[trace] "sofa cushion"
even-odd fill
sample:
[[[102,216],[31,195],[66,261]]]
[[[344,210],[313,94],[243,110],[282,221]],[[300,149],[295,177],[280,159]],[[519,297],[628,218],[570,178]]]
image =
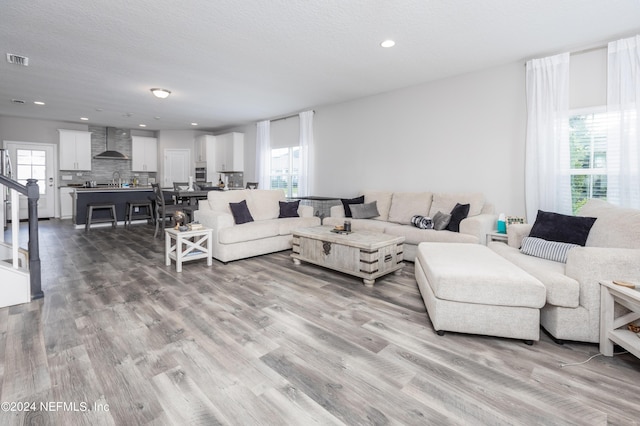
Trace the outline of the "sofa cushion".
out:
[[[358,197],[350,199],[341,199],[341,200],[344,210],[345,217],[352,217],[352,213],[350,207],[351,205],[356,204],[363,204],[364,202],[364,195]]]
[[[375,220],[388,221],[390,207],[393,194],[392,192],[387,192],[383,191],[377,192],[368,191],[364,192],[365,203],[377,202],[377,208],[380,215],[374,218]]]
[[[446,229],[453,232],[459,232],[460,222],[467,217],[469,213],[470,205],[468,204],[463,204],[457,203],[451,211],[450,215],[450,219]]]
[[[596,218],[588,217],[573,216],[539,210],[536,219],[529,235],[531,237],[535,237],[550,241],[554,241],[579,245],[584,247],[591,228],[596,220]]]
[[[429,192],[405,192],[407,193],[397,192],[392,195],[391,207],[390,205],[388,221],[390,222],[407,225],[411,223],[411,218],[416,215],[425,216],[429,215],[433,194]]]
[[[411,226],[404,225],[388,224],[388,226],[384,228],[384,233],[395,236],[401,236],[405,237],[405,244],[411,244],[416,245],[422,242],[452,242],[479,244],[478,236],[453,232],[444,230],[442,231],[437,231],[433,229],[422,229]]]
[[[280,212],[278,218],[284,218],[299,217],[298,211],[300,200],[291,202],[287,202],[279,201]]]
[[[212,211],[217,212],[232,214],[229,203],[237,203],[248,198],[247,190],[242,190],[224,191],[214,190],[207,193],[207,204]]]
[[[278,219],[278,231],[279,235],[290,235],[294,229],[310,227],[319,226],[321,221],[320,222],[320,218],[313,216],[309,217],[300,217],[292,218]]]
[[[581,216],[597,217],[598,218],[591,229],[586,242],[586,246],[597,247],[640,249],[640,209],[622,208],[600,199],[589,199],[585,205],[577,212]]]
[[[280,190],[257,190],[245,190],[247,193],[247,204],[252,215],[255,221],[274,219],[278,218],[280,212],[279,201],[284,201],[285,199],[284,192]]]
[[[483,194],[479,193],[433,193],[433,201],[430,209],[429,216],[432,217],[439,211],[447,213],[452,211],[456,204],[470,204],[468,216],[475,216],[481,213],[485,203]]]
[[[360,230],[374,231],[379,232],[384,232],[385,228],[391,225],[400,227],[404,227],[400,225],[390,224],[390,223],[377,220],[369,219],[356,219],[350,218],[351,225],[352,231],[356,232]],[[323,225],[331,225],[329,226],[343,225],[345,217],[325,217],[323,220]]]
[[[351,205],[352,218],[357,219],[368,219],[378,217],[379,213],[377,207],[377,203],[378,202],[374,201],[370,203],[358,204]]]
[[[577,281],[565,275],[565,264],[531,256],[521,253],[519,249],[512,247],[500,242],[493,242],[488,244],[492,250],[538,279],[545,285],[547,292],[547,303],[551,305],[571,308],[575,308],[579,306],[579,299],[580,287]]]
[[[567,254],[570,249],[581,246],[575,244],[565,243],[553,241],[549,241],[534,237],[525,237],[522,244],[521,251],[524,254],[563,263],[566,263]]]
[[[235,203],[229,203],[230,208],[236,225],[243,224],[249,222],[253,222],[254,220],[247,206],[246,200],[242,200],[241,202]]]
[[[447,227],[451,219],[451,214],[441,213],[443,212],[438,211],[433,217],[433,221],[434,227],[432,228],[439,231],[441,230],[445,230]]]
[[[218,242],[222,244],[231,244],[262,239],[279,235],[279,223],[280,219],[274,219],[270,220],[266,220],[256,221],[221,229],[218,232]]]

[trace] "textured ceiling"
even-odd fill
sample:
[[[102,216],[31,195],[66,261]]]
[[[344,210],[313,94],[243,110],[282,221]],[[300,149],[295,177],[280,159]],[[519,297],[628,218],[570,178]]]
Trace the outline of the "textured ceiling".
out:
[[[593,46],[640,32],[640,0],[324,0],[320,1],[282,0],[112,0],[99,2],[82,0],[0,0],[0,115],[78,122],[80,117],[89,117],[89,124],[136,128],[142,122],[150,129],[192,129],[191,122],[199,123],[198,128],[214,129],[295,113],[305,109],[350,100],[510,62]],[[9,64],[4,57],[7,52],[29,57],[28,68]],[[152,87],[167,87],[173,94],[166,100],[155,99],[148,90]],[[389,37],[397,42],[395,48],[383,49],[378,44]],[[32,104],[35,99],[46,102],[45,107]],[[25,100],[25,104],[12,103],[12,99]]]

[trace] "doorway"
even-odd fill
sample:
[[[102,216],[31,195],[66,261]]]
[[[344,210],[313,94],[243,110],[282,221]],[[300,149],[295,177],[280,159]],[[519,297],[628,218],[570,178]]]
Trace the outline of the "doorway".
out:
[[[55,162],[55,144],[49,144],[25,142],[5,141],[5,147],[9,153],[13,170],[13,179],[24,185],[27,183],[27,179],[33,178],[38,180],[39,191],[40,197],[38,203],[38,219],[55,217],[55,175],[56,171]],[[27,197],[20,194],[19,201],[19,219],[28,219]]]
[[[162,187],[168,188],[169,187],[173,188],[173,182],[185,182],[189,181],[191,166],[190,150],[186,149],[165,149],[164,152],[163,178]]]

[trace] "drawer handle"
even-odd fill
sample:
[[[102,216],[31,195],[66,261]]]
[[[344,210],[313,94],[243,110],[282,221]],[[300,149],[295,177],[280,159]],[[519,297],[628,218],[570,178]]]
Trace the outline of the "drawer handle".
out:
[[[391,255],[386,255],[384,259],[384,262],[388,262],[392,260],[393,256]]]
[[[323,242],[323,251],[325,255],[329,255],[331,251],[331,244],[332,243],[324,241],[326,242]]]

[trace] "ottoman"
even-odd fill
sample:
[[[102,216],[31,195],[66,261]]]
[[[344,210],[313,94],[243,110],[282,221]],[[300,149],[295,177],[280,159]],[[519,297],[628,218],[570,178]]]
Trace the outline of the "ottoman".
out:
[[[419,243],[415,263],[415,276],[434,329],[441,335],[448,331],[523,339],[528,345],[539,339],[540,329],[540,309],[546,302],[546,289],[542,283],[521,269],[483,245],[456,243]]]

